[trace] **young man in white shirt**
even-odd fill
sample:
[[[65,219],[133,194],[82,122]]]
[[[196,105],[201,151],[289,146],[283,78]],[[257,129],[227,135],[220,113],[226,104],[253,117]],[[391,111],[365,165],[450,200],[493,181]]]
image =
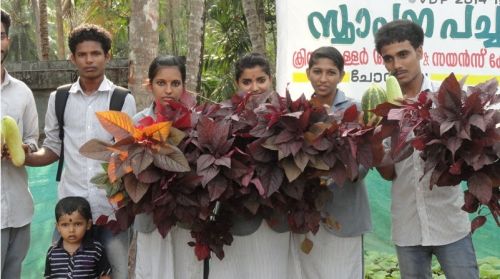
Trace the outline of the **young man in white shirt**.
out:
[[[432,278],[431,269],[432,254],[436,256],[447,278],[479,278],[477,262],[470,234],[470,224],[467,213],[460,209],[464,202],[462,190],[459,185],[443,187],[434,186],[431,191],[429,186],[430,178],[430,172],[421,179],[423,172],[423,161],[419,155],[416,151],[409,157],[391,166],[378,168],[381,175],[388,180],[392,180],[392,203],[391,207],[392,221],[392,237],[395,244],[402,278]],[[386,69],[396,77],[406,98],[415,98],[421,91],[428,90],[435,91],[439,88],[433,85],[421,72],[420,61],[423,55],[423,48],[424,33],[420,26],[410,21],[404,20],[396,20],[385,25],[376,33],[375,38],[376,49],[383,59]]]
[[[7,149],[2,145],[1,176],[1,274],[2,278],[20,278],[22,263],[28,251],[30,240],[30,225],[34,211],[33,199],[28,186],[28,176],[25,166],[17,167],[12,164]],[[1,9],[1,98],[1,117],[8,115],[15,119],[22,136],[24,150],[36,151],[39,132],[38,127],[38,117],[34,98],[31,90],[21,81],[10,76],[4,67],[4,62],[9,49],[9,42],[10,15]]]
[[[84,143],[94,138],[109,142],[113,141],[113,136],[103,129],[96,116],[96,112],[109,110],[110,99],[116,87],[105,75],[105,68],[110,59],[111,36],[105,29],[96,25],[86,24],[76,28],[70,33],[68,42],[71,53],[71,60],[78,70],[79,76],[78,80],[70,87],[64,115],[64,166],[60,182],[58,186],[58,195],[60,199],[69,196],[80,196],[85,198],[90,202],[94,222],[102,215],[110,216],[114,215],[114,210],[106,196],[106,192],[90,182],[91,178],[101,171],[101,162],[87,158],[81,155],[78,150]],[[50,95],[45,121],[45,129],[46,138],[40,150],[27,156],[26,164],[33,166],[43,166],[57,161],[60,156],[62,142],[59,136],[59,125],[55,110],[55,101],[56,91]],[[104,245],[113,270],[113,278],[127,278],[128,268],[128,252],[129,236],[127,231],[115,235],[107,228],[103,226],[95,226],[94,237]],[[136,112],[135,100],[132,95],[128,94],[125,99],[121,110],[132,117]]]

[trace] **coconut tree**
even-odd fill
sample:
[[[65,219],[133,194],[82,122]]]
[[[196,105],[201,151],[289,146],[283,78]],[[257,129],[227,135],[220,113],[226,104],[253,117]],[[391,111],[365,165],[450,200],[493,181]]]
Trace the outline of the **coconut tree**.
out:
[[[158,0],[130,0],[131,14],[129,28],[129,88],[134,93],[137,105],[137,109],[140,110],[151,104],[152,98],[143,85],[147,79],[148,68],[151,61],[157,56],[159,38],[158,31],[159,15],[158,17],[159,4]]]
[[[36,31],[35,34],[40,34],[40,12],[38,2],[37,0],[31,0],[32,18],[35,28]],[[36,35],[35,38],[36,48],[38,59],[41,60],[42,58],[41,44],[41,40],[40,36]]]
[[[56,17],[57,39],[57,58],[63,60],[61,59],[65,59],[65,50],[64,29],[64,25],[62,7],[62,1],[60,0],[55,0],[56,12]]]
[[[252,50],[259,53],[266,54],[266,50],[265,35],[266,37],[264,18],[258,14],[257,3],[260,3],[259,6],[264,7],[262,0],[258,1],[252,0],[242,0],[242,5],[246,20],[246,23],[251,42],[252,42]]]
[[[200,92],[201,87],[201,73],[203,60],[204,42],[205,23],[206,13],[206,0],[190,0],[190,11],[188,33],[188,48],[186,65],[187,63],[187,78],[186,85],[188,90]]]
[[[40,32],[41,44],[42,60],[46,61],[47,60],[49,59],[49,46],[48,25],[48,15],[47,0],[40,0],[39,2],[40,14]]]

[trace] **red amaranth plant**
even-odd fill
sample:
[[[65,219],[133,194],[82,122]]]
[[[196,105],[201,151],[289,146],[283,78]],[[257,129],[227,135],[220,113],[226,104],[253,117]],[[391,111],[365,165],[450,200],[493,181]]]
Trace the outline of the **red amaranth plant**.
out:
[[[424,174],[431,172],[430,187],[436,185],[441,186],[456,185],[463,181],[467,182],[468,189],[465,193],[465,202],[463,209],[470,213],[477,211],[480,205],[484,205],[488,207],[495,221],[500,226],[498,219],[500,212],[499,196],[500,174],[500,109],[500,95],[496,94],[498,87],[497,79],[493,79],[463,91],[456,77],[452,74],[445,79],[437,92],[421,92],[416,100],[403,100],[400,105],[384,104],[380,105],[373,111],[377,114],[386,117],[384,123],[377,130],[380,137],[391,136],[392,142],[391,154],[396,161],[406,157],[412,153],[413,148],[421,152],[421,156],[424,161]],[[479,216],[472,223],[473,231],[484,223],[484,216]]]

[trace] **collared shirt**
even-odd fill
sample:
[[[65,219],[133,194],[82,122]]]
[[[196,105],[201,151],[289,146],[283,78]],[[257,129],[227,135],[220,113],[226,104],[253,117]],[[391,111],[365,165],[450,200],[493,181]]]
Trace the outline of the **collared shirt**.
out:
[[[412,155],[406,159],[395,164],[396,176],[392,183],[392,203],[391,207],[392,221],[392,237],[395,244],[399,246],[414,246],[419,245],[428,246],[445,245],[456,241],[466,236],[470,231],[470,224],[467,213],[460,208],[464,202],[463,193],[460,186],[449,186],[441,187],[434,185],[431,191],[429,187],[431,172],[427,173],[423,178],[424,162],[420,157],[420,152],[414,151]],[[421,91],[428,90],[437,91],[439,87],[433,84],[425,76]]]
[[[58,193],[59,199],[69,196],[80,196],[86,198],[90,203],[94,221],[102,215],[113,216],[114,209],[106,196],[106,192],[90,182],[91,178],[102,171],[101,162],[83,156],[79,153],[79,149],[83,144],[92,139],[97,139],[111,143],[114,137],[104,129],[96,116],[96,112],[109,110],[110,99],[113,91],[116,86],[105,77],[97,91],[90,95],[86,95],[80,86],[79,80],[71,86],[64,115],[64,166],[60,182],[58,186]],[[46,139],[42,145],[59,155],[61,147],[61,141],[59,137],[59,126],[55,112],[55,96],[56,92],[52,92],[49,99],[45,122]],[[132,117],[136,111],[135,101],[132,95],[127,94],[122,110]]]
[[[25,167],[15,167],[10,160],[2,159],[1,164],[1,228],[16,227],[21,227],[31,223],[34,209],[32,196],[28,187],[28,179],[27,172]],[[38,117],[34,98],[31,90],[21,81],[14,78],[6,72],[4,81],[1,85],[1,117],[8,115],[14,118],[16,121],[24,143],[37,145],[39,133],[38,126]]]
[[[103,246],[97,241],[89,239],[83,241],[81,245],[73,255],[71,255],[63,248],[62,237],[55,246],[50,247],[47,253],[44,277],[53,279],[84,278],[99,278],[103,275],[111,275],[111,266],[106,256]]]
[[[333,194],[332,200],[325,205],[325,211],[338,222],[340,228],[331,228],[325,224],[324,227],[333,234],[340,237],[353,237],[362,235],[372,229],[371,215],[366,188],[364,181],[367,171],[364,167],[360,167],[359,178],[354,182],[347,181],[341,186],[333,183],[328,186]],[[331,106],[331,112],[337,112],[346,109],[355,103],[359,111],[361,106],[353,100],[345,96],[344,91],[338,90]]]

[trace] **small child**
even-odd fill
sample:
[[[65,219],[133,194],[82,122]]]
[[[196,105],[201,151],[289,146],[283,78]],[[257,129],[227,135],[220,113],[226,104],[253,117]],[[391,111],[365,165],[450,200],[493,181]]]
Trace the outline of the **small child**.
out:
[[[49,248],[46,259],[45,278],[91,278],[110,279],[111,267],[106,256],[103,246],[98,242],[92,239],[91,233],[92,217],[90,206],[87,200],[81,197],[65,197],[58,202],[55,209],[56,223],[56,227],[62,238],[56,244]]]

